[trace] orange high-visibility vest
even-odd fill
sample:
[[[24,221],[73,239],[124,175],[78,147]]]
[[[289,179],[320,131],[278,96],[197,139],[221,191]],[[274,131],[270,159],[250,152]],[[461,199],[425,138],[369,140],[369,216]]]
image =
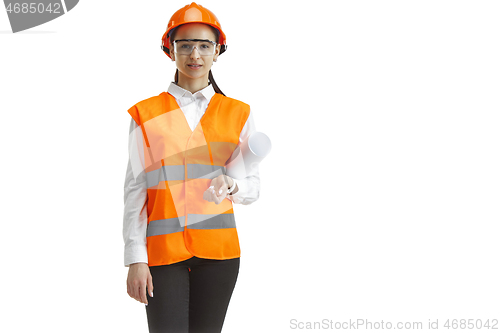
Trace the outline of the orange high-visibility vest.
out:
[[[194,256],[210,259],[228,259],[240,257],[240,249],[234,214],[232,201],[226,197],[219,205],[203,199],[203,194],[209,187],[213,178],[226,173],[225,166],[239,142],[239,136],[246,122],[250,112],[250,105],[215,92],[204,114],[194,131],[191,130],[182,111],[173,96],[163,91],[161,94],[144,100],[134,105],[127,111],[141,128],[143,136],[144,161],[147,183],[147,204],[148,222],[146,239],[147,239],[148,266],[167,265],[185,260]]]

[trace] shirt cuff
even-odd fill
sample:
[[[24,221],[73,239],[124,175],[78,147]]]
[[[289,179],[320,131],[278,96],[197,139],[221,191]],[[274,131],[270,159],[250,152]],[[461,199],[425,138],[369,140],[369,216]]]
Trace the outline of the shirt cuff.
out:
[[[125,267],[129,267],[131,264],[140,262],[147,263],[148,263],[147,246],[145,245],[137,245],[126,248],[125,247],[125,252],[124,261]]]
[[[228,194],[227,197],[232,201],[237,204],[239,204],[243,202],[245,198],[246,194],[248,190],[248,184],[247,180],[243,179],[237,179],[233,178],[233,179],[237,185],[238,189],[236,193],[232,195]]]

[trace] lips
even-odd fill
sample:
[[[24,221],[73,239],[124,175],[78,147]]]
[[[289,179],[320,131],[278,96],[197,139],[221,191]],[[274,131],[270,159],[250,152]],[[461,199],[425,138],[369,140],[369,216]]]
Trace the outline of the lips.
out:
[[[188,68],[189,67],[193,69],[198,69],[202,67],[202,65],[198,64],[188,64]]]

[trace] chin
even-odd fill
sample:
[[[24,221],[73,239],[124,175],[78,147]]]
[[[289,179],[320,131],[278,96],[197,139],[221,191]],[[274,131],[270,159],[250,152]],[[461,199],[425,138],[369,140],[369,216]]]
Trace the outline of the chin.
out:
[[[193,73],[193,71],[191,71],[187,73],[184,74],[187,76],[194,79],[197,78],[203,77],[204,76],[208,74],[208,71],[198,72]]]

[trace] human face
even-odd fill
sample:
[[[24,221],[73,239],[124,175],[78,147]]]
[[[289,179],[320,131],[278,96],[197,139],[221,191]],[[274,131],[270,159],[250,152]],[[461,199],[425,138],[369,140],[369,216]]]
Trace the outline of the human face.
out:
[[[217,45],[214,55],[204,56],[200,55],[198,49],[194,48],[190,55],[182,55],[171,52],[172,60],[176,62],[177,67],[182,76],[189,80],[190,79],[196,80],[206,78],[208,83],[208,75],[214,61],[216,61],[220,51],[220,45]],[[208,25],[200,23],[190,23],[182,25],[176,30],[174,38],[175,40],[184,39],[207,39],[216,42],[214,34],[212,30]],[[193,67],[192,64],[196,64],[200,67]],[[170,50],[174,50],[172,42]]]

